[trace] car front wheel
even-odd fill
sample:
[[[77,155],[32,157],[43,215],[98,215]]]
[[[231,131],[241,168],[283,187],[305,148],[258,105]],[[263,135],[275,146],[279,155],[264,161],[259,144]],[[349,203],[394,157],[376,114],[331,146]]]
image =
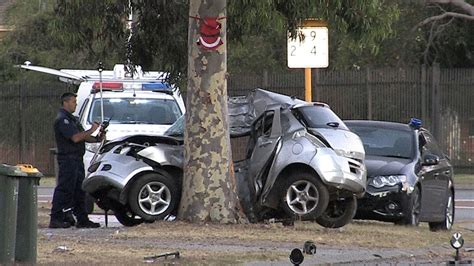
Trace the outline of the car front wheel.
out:
[[[450,230],[451,230],[454,222],[455,206],[454,198],[453,195],[452,190],[449,190],[449,192],[446,201],[446,206],[444,220],[440,222],[431,222],[429,223],[429,227],[431,231]]]
[[[131,210],[146,221],[150,221],[161,220],[171,213],[177,206],[180,195],[174,180],[157,173],[150,173],[142,176],[134,182],[130,190],[129,197],[129,203]]]
[[[321,216],[316,219],[317,223],[324,227],[329,228],[338,228],[342,227],[351,222],[356,212],[357,208],[357,200],[354,196],[346,198],[340,198],[329,202],[328,206]]]
[[[281,196],[282,202],[281,200],[282,207],[286,214],[293,218],[297,217],[302,220],[314,220],[320,216],[326,209],[329,199],[329,194],[326,187],[318,178],[307,172],[291,172],[283,177],[284,183]]]

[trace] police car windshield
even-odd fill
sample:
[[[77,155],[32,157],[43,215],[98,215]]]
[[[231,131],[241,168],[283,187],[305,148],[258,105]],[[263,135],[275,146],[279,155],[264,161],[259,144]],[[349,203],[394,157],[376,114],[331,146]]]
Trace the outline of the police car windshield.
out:
[[[146,124],[169,125],[173,124],[182,114],[176,101],[165,99],[154,99],[132,98],[103,98],[104,120],[110,120],[110,124]],[[95,99],[91,106],[89,113],[88,120],[90,122],[101,122],[101,99]]]

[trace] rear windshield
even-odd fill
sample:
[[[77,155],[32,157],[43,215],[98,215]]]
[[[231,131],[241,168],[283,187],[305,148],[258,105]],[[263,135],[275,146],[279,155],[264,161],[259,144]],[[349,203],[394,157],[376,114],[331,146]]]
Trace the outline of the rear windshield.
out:
[[[110,124],[151,124],[170,125],[174,123],[182,114],[177,103],[173,100],[163,99],[128,98],[127,98],[108,98],[103,100],[104,120],[110,120]],[[99,122],[101,121],[101,99],[95,99],[92,103],[89,113],[88,119],[89,123],[94,121]]]
[[[356,125],[349,128],[358,135],[363,143],[365,149],[366,155],[370,155],[409,159],[415,157],[415,135],[412,131],[400,130],[389,128],[385,128],[370,126],[366,126]]]
[[[321,106],[306,106],[297,108],[296,113],[297,111],[297,117],[302,120],[305,125],[310,128],[336,128],[348,130],[348,129],[341,119],[329,108]]]

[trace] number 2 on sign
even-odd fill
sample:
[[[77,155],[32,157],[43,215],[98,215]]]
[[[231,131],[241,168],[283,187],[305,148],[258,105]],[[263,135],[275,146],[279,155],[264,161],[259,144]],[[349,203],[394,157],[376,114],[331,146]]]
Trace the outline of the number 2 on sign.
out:
[[[292,56],[296,56],[295,52],[296,50],[296,46],[294,45],[291,46],[291,51],[290,55]]]

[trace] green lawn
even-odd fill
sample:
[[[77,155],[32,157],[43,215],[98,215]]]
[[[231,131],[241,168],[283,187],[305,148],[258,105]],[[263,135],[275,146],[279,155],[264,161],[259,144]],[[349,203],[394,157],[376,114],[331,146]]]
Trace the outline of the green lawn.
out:
[[[474,174],[455,174],[454,181],[454,183],[458,185],[458,184],[465,185],[474,185]]]

